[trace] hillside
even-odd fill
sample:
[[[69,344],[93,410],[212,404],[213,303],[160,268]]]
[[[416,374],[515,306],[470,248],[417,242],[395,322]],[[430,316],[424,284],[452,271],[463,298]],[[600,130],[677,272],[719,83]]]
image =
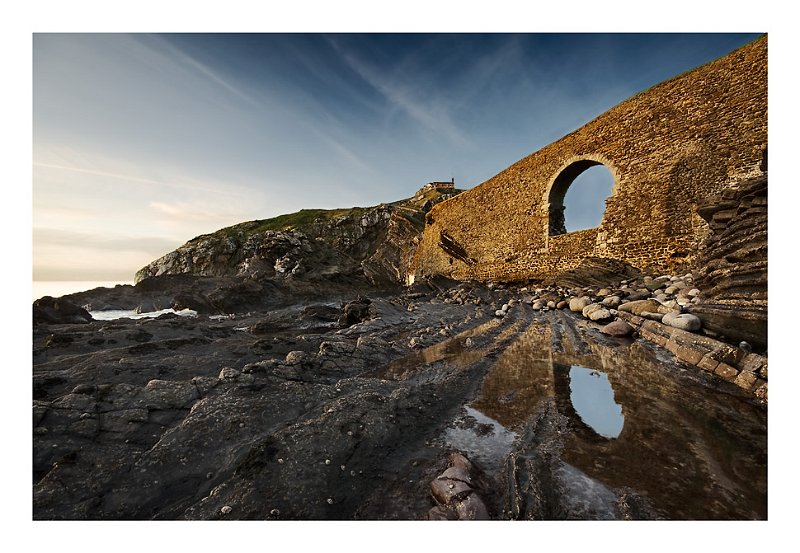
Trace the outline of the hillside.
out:
[[[330,279],[341,276],[365,278],[373,285],[404,283],[410,260],[418,244],[424,227],[425,215],[432,206],[453,196],[461,191],[443,183],[430,183],[422,188],[411,198],[377,206],[327,210],[321,209],[308,209],[267,219],[245,222],[196,237],[177,249],[152,262],[137,272],[135,278],[136,283],[155,276],[183,274],[220,277],[235,276],[261,281],[267,279],[286,279],[307,280]]]

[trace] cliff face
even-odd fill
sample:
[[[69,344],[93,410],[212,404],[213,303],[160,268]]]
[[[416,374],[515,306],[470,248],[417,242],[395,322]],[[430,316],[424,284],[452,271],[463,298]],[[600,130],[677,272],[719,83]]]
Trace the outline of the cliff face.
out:
[[[704,241],[700,251],[697,284],[704,292],[704,302],[694,307],[689,310],[703,319],[704,328],[736,340],[745,340],[759,348],[767,347],[767,174],[759,176],[742,182],[734,189],[726,190],[698,207],[698,214],[708,223],[711,233]]]
[[[423,230],[425,213],[434,205],[460,192],[452,188],[425,185],[413,198],[372,207],[331,210],[306,210],[265,220],[250,221],[197,237],[139,270],[134,278],[137,283],[150,277],[165,275],[186,274],[217,277],[237,276],[255,280],[280,279],[310,280],[335,278],[339,276],[362,277],[375,285],[404,283],[408,266],[418,244]]]

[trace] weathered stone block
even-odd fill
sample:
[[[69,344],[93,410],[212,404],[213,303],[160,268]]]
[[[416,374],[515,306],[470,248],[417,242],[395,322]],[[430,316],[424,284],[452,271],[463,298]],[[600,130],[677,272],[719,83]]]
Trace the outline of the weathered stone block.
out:
[[[706,353],[697,364],[698,367],[702,369],[710,372],[714,372],[719,365],[719,361],[715,360]]]
[[[757,380],[755,373],[748,371],[743,371],[734,379],[734,383],[738,386],[746,390],[751,390],[755,384]]]
[[[680,343],[674,351],[674,353],[678,359],[696,366],[703,358],[703,354],[685,345],[680,345]]]
[[[719,376],[727,380],[733,380],[737,376],[738,372],[737,370],[726,363],[722,362],[717,366],[714,372]]]

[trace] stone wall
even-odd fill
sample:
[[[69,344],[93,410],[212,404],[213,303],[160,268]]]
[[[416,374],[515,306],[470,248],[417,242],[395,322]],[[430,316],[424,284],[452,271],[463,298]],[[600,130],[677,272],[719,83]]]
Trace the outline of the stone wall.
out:
[[[586,256],[623,260],[644,269],[669,271],[690,264],[708,231],[708,225],[697,213],[697,205],[746,177],[760,174],[767,147],[767,39],[766,35],[720,59],[658,85],[623,102],[572,133],[521,160],[484,183],[433,208],[428,215],[424,235],[410,269],[417,276],[443,274],[457,279],[514,280],[545,277],[574,267]],[[572,180],[587,167],[603,163],[616,180],[599,228],[557,235],[563,228],[563,196]]]

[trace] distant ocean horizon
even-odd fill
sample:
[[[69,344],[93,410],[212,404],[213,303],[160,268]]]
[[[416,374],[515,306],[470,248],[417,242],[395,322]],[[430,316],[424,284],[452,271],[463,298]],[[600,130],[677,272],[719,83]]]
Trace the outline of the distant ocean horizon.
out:
[[[65,295],[93,289],[99,287],[105,287],[112,288],[119,284],[126,285],[133,285],[133,281],[38,281],[34,280],[32,283],[32,301],[45,296],[59,297]]]

